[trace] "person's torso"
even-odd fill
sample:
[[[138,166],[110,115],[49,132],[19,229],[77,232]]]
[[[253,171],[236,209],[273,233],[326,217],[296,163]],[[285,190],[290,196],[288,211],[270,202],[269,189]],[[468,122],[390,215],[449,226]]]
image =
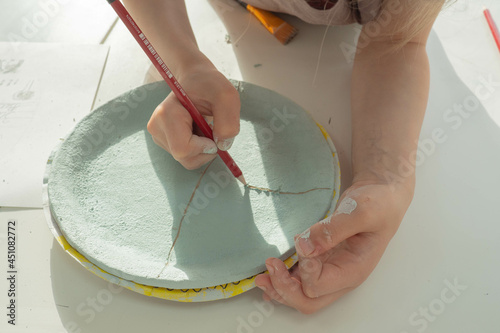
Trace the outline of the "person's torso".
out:
[[[332,0],[328,1],[322,0],[246,0],[247,3],[258,8],[276,12],[280,12],[290,14],[296,16],[302,20],[311,24],[332,25],[341,25],[350,24],[356,22],[363,24],[373,20],[378,14],[380,10],[382,0]]]

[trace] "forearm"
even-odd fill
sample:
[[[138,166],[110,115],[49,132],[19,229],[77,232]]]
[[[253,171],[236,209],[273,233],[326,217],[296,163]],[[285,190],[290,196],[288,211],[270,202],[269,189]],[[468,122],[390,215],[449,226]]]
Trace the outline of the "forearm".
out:
[[[211,62],[199,51],[187,14],[185,4],[183,0],[123,0],[127,9],[170,69],[178,79],[187,70],[201,64],[205,65]]]
[[[414,166],[418,139],[427,104],[429,87],[429,64],[424,44],[417,43],[410,43],[404,46],[404,49],[396,53],[386,54],[380,57],[374,56],[381,53],[389,46],[383,42],[374,42],[357,54],[355,59],[352,77],[351,99],[352,111],[352,164],[354,181],[370,181],[374,179],[384,182],[402,185],[410,191],[413,191],[415,179]],[[408,171],[408,162],[411,167]]]

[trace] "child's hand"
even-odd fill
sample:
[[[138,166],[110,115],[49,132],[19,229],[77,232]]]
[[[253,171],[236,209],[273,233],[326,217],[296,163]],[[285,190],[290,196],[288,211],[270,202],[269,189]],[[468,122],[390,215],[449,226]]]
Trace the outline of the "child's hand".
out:
[[[207,116],[213,116],[213,130],[215,142],[203,136],[197,127],[193,130],[193,121],[189,113],[181,104],[174,94],[170,93],[167,97],[155,110],[149,122],[147,127],[152,136],[155,143],[167,151],[187,169],[196,169],[214,158],[217,153],[217,149],[226,150],[230,148],[235,137],[239,131],[239,120],[240,102],[238,92],[228,80],[210,64],[200,64],[177,78],[179,82],[202,115]]]
[[[341,197],[337,208],[332,217],[317,223],[300,235],[296,236],[295,243],[300,262],[289,271],[281,260],[271,257],[265,262],[270,273],[257,276],[255,282],[265,293],[263,297],[267,300],[273,299],[281,303],[295,308],[303,313],[312,313],[326,306],[361,284],[369,275],[377,264],[390,240],[396,232],[412,198],[412,192],[402,186],[382,184],[375,182],[363,182],[352,185]]]

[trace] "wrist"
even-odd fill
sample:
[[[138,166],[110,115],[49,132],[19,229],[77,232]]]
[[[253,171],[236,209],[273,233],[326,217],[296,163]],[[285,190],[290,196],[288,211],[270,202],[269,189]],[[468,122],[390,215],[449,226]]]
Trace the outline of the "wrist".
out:
[[[361,182],[377,184],[383,184],[387,185],[400,187],[404,187],[411,191],[413,191],[415,187],[415,181],[416,179],[414,174],[410,176],[402,176],[393,170],[364,170],[366,171],[358,172],[353,174],[353,182],[357,183]]]
[[[415,186],[415,168],[416,156],[413,152],[417,149],[416,145],[410,140],[396,141],[380,138],[368,140],[353,145],[352,166],[353,181],[366,181],[389,185],[393,187],[402,188],[412,193]]]
[[[173,65],[171,69],[174,74],[179,81],[183,81],[183,78],[188,77],[194,74],[211,70],[216,70],[215,66],[212,63],[201,51],[197,50],[197,51],[185,53],[185,57],[181,55],[177,61]]]
[[[396,191],[412,199],[415,188],[416,177],[415,176],[415,168],[414,164],[401,162],[393,167],[392,163],[390,167],[373,163],[363,167],[355,166],[353,164],[353,183],[360,184],[371,184],[386,185],[390,187],[392,191]]]
[[[198,49],[196,45],[179,45],[173,50],[164,50],[160,48],[159,52],[163,60],[167,65],[177,79],[184,75],[187,73],[191,72],[196,68],[204,65],[208,65],[209,61],[203,53]]]

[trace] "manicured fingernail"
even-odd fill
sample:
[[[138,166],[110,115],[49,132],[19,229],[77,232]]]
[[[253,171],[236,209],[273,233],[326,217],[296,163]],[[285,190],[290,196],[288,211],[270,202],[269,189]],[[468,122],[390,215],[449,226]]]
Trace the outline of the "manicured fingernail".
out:
[[[212,145],[207,146],[203,149],[203,153],[206,154],[216,154],[218,150],[217,146],[214,144]]]
[[[305,256],[309,255],[314,252],[314,247],[308,237],[306,238],[302,236],[298,237],[295,242],[296,248],[301,256]]]
[[[232,146],[234,139],[234,137],[226,139],[220,140],[216,137],[214,137],[214,140],[220,150],[225,151],[227,151]]]
[[[274,266],[270,265],[272,264],[267,264],[266,262],[266,267],[269,272],[271,275],[274,274],[275,270]]]

